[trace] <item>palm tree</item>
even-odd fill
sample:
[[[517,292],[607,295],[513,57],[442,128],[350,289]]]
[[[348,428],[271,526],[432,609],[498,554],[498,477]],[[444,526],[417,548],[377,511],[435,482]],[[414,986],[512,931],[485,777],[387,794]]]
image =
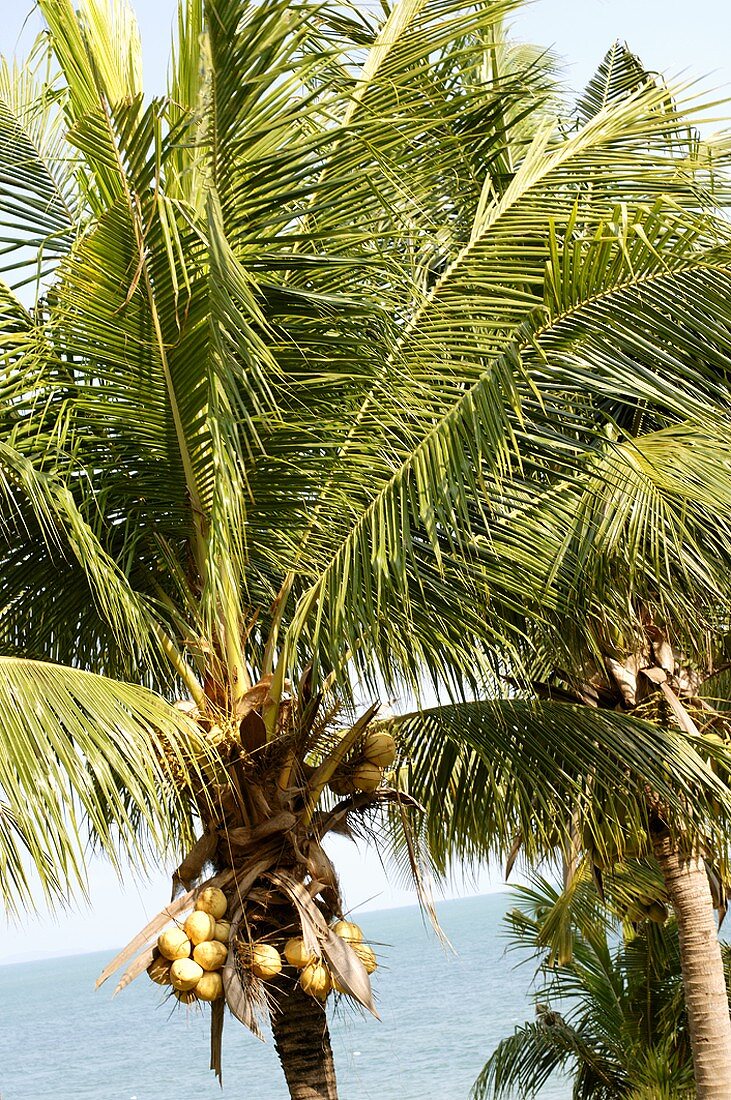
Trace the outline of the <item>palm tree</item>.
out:
[[[553,1074],[562,1072],[573,1077],[575,1098],[611,1100],[621,1097],[679,1100],[694,1094],[692,1059],[683,993],[678,932],[675,922],[662,923],[662,915],[626,925],[621,935],[617,917],[628,910],[616,906],[616,894],[609,910],[601,904],[585,863],[571,904],[574,948],[571,958],[560,964],[546,940],[546,928],[564,900],[556,887],[542,878],[517,891],[520,904],[506,917],[513,949],[539,957],[541,981],[532,995],[536,1005],[536,1019],[521,1026],[499,1044],[488,1061],[475,1086],[474,1097],[534,1096]],[[722,948],[727,991],[731,980],[731,952],[726,944]]]
[[[542,60],[501,40],[502,2],[465,8],[454,0],[401,0],[380,23],[358,11],[304,0],[185,0],[181,5],[167,97],[144,99],[135,21],[123,2],[39,0],[49,34],[25,67],[3,79],[0,155],[6,235],[2,313],[3,486],[9,505],[0,564],[8,694],[0,711],[3,730],[44,704],[44,730],[99,740],[99,717],[123,689],[126,716],[142,725],[144,690],[156,693],[155,730],[196,729],[206,745],[148,752],[173,778],[201,833],[174,876],[175,901],[133,943],[125,982],[154,958],[148,942],[210,882],[228,894],[234,947],[224,972],[228,1007],[253,1030],[268,1013],[292,1097],[337,1095],[324,1008],[298,985],[293,967],[266,983],[251,968],[254,947],[300,934],[348,995],[374,1007],[363,956],[331,930],[345,906],[322,839],[333,829],[352,829],[387,805],[418,874],[413,803],[373,765],[376,700],[382,692],[422,695],[428,681],[478,714],[481,731],[496,712],[475,702],[507,665],[519,679],[554,608],[531,544],[500,546],[507,517],[527,515],[532,478],[562,472],[569,495],[583,492],[587,468],[608,480],[597,459],[631,462],[591,400],[607,391],[606,369],[587,358],[578,383],[571,348],[599,346],[611,312],[637,311],[610,387],[619,401],[645,402],[670,433],[716,430],[693,468],[707,495],[691,500],[650,464],[647,482],[667,516],[668,532],[708,529],[708,488],[727,493],[722,412],[709,378],[696,368],[693,289],[703,289],[707,339],[727,322],[728,242],[708,195],[722,186],[726,146],[697,143],[665,88],[650,83],[567,126],[553,118],[554,91]],[[711,803],[728,812],[726,789],[673,731],[607,711],[600,718],[607,743],[597,752],[596,727],[576,719],[570,744],[539,712],[516,703],[490,734],[511,770],[489,780],[504,809],[490,840],[503,845],[540,799],[558,817],[581,805],[590,825],[610,784],[638,804],[647,783],[694,836],[707,825]],[[670,537],[667,548],[634,563],[637,590],[655,589],[689,560]],[[464,712],[452,706],[409,719],[404,731],[424,744]],[[25,661],[37,661],[77,702],[69,713]],[[727,589],[709,565],[687,583],[713,585],[703,609]],[[656,338],[665,357],[642,372],[628,366]],[[212,1006],[212,1066],[220,1072],[221,1001]],[[544,511],[547,547],[566,521],[556,504]],[[672,304],[672,316],[645,297],[648,285]],[[520,610],[536,608],[532,635]]]
[[[512,696],[433,715],[431,739],[425,737],[424,715],[398,723],[403,739],[413,737],[412,772],[405,787],[428,806],[427,832],[433,856],[441,869],[455,853],[472,860],[504,851],[506,822],[515,830],[509,867],[521,845],[535,856],[552,848],[564,851],[568,881],[579,849],[591,852],[598,875],[628,852],[655,855],[677,917],[699,1096],[723,1096],[731,1069],[728,1056],[730,1031],[721,954],[714,926],[713,903],[725,912],[725,885],[708,861],[724,866],[728,844],[722,829],[699,843],[690,841],[651,788],[644,805],[628,809],[622,796],[591,779],[560,829],[555,825],[555,806],[536,790],[531,814],[519,815],[510,804],[524,792],[495,730],[509,722],[515,732],[511,753],[533,752],[526,724],[544,722],[559,742],[595,730],[596,744],[609,748],[605,714],[633,716],[682,730],[708,760],[728,744],[727,704],[716,670],[725,668],[729,614],[724,575],[730,568],[726,492],[713,475],[708,482],[699,467],[721,439],[714,428],[729,416],[726,389],[727,325],[705,327],[711,315],[686,322],[691,349],[679,357],[674,336],[666,343],[665,326],[673,327],[683,300],[707,304],[718,288],[715,275],[699,272],[699,283],[679,268],[649,289],[597,295],[596,307],[606,329],[593,335],[573,316],[522,359],[532,359],[535,379],[561,373],[588,380],[581,396],[560,394],[554,417],[574,417],[579,401],[591,404],[603,429],[586,464],[583,490],[572,472],[570,485],[559,464],[536,462],[525,478],[523,502],[510,501],[495,517],[483,550],[489,562],[491,597],[512,611],[533,642],[520,684],[506,662],[497,686]],[[653,79],[627,50],[611,49],[578,106],[584,119],[613,99],[630,99]],[[689,406],[658,414],[657,387],[670,360],[687,373],[691,401],[710,399],[700,430]],[[571,297],[585,276],[589,247],[576,234],[576,253],[553,256],[549,274],[570,314]],[[587,795],[605,805],[597,825],[581,828],[582,804]],[[688,501],[693,516],[671,517],[664,494]],[[647,321],[646,306],[660,323],[643,349],[639,347]],[[644,396],[630,399],[625,372],[633,372]],[[605,380],[603,388],[590,395],[594,373]],[[528,577],[535,583],[535,599],[525,598]],[[554,752],[557,773],[564,769],[562,750]],[[721,481],[727,459],[716,452]],[[719,760],[711,765],[726,774]]]

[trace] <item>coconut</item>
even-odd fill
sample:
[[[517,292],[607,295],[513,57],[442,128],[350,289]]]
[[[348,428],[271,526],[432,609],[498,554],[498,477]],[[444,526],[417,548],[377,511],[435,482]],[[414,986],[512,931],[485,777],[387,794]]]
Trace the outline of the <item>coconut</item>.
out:
[[[218,920],[225,915],[227,908],[227,900],[223,891],[216,887],[211,886],[204,889],[197,898],[195,904],[195,909],[209,914],[213,916],[214,920]]]
[[[186,1005],[189,1005],[195,1002],[197,998],[194,990],[175,990],[174,995],[179,1002]]]
[[[330,974],[326,966],[320,962],[313,962],[304,967],[300,975],[299,981],[304,992],[319,1000],[325,1000],[332,986]]]
[[[654,902],[648,907],[647,914],[650,920],[656,923],[663,924],[665,923],[668,917],[668,911],[666,906],[660,902]]]
[[[353,784],[356,789],[365,793],[371,793],[375,792],[381,783],[382,775],[380,768],[372,763],[366,761],[359,765],[354,771],[352,775],[352,780]]]
[[[193,959],[206,971],[214,971],[220,969],[226,961],[228,954],[228,949],[226,945],[217,941],[203,941],[195,947],[193,953]]]
[[[171,983],[176,990],[187,991],[193,989],[204,973],[203,969],[195,960],[188,958],[182,958],[177,960],[172,964],[170,972]]]
[[[158,938],[157,945],[160,954],[169,960],[174,961],[178,959],[185,958],[189,956],[191,948],[191,944],[185,931],[177,926],[162,933]]]
[[[363,743],[363,755],[365,760],[381,768],[389,767],[394,761],[396,757],[396,744],[393,737],[386,732],[373,731],[366,736]]]
[[[291,965],[299,969],[303,968],[316,960],[316,955],[306,949],[303,938],[299,937],[288,940],[284,948],[284,952],[287,962]]]
[[[192,944],[196,945],[213,939],[216,921],[209,913],[197,910],[189,915],[184,925],[184,929]]]
[[[153,982],[160,985],[171,985],[171,980],[170,975],[171,961],[159,954],[150,964],[147,968],[148,975]]]
[[[251,968],[253,973],[261,979],[265,980],[273,977],[281,971],[282,963],[279,953],[272,945],[264,943],[255,943],[251,950]]]
[[[212,971],[206,971],[196,984],[194,992],[196,997],[203,1001],[215,1001],[223,996],[223,983],[221,973]]]
[[[340,773],[336,772],[330,780],[328,786],[333,793],[339,796],[346,796],[351,794],[356,790],[352,778],[348,775],[344,775]]]
[[[350,995],[348,990],[347,990],[342,986],[334,973],[331,973],[331,986],[334,991],[340,994],[346,995]]]
[[[375,953],[371,947],[367,944],[362,942],[354,942],[351,946],[363,964],[366,971],[369,975],[376,970],[378,964]]]
[[[352,922],[345,920],[339,920],[332,925],[332,931],[341,938],[351,943],[360,943],[363,939],[363,935],[362,931],[358,925]]]
[[[231,924],[227,921],[216,921],[214,932],[214,939],[222,943],[227,944],[229,943],[231,932]]]

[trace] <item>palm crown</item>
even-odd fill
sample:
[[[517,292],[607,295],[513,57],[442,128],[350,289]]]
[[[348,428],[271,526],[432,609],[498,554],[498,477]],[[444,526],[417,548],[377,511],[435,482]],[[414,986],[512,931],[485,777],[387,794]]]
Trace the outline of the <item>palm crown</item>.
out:
[[[216,842],[202,856],[230,869],[232,829],[301,829],[287,866],[325,887],[318,903],[329,916],[343,907],[318,842],[348,811],[402,798],[392,787],[354,794],[347,787],[372,710],[336,737],[327,707],[354,704],[358,688],[420,691],[426,680],[457,695],[475,694],[508,665],[519,678],[539,652],[597,634],[597,613],[624,626],[628,603],[615,582],[622,561],[633,599],[657,598],[668,613],[691,593],[697,621],[710,624],[726,596],[727,533],[714,504],[729,497],[724,386],[729,251],[726,228],[713,212],[725,189],[726,144],[698,141],[675,101],[621,49],[613,52],[570,123],[556,122],[551,77],[539,55],[507,48],[500,28],[508,3],[401,2],[378,25],[360,12],[303,1],[186,0],[181,9],[167,97],[144,100],[135,23],[123,2],[40,0],[59,77],[47,82],[41,60],[2,78],[2,172],[13,188],[5,207],[7,281],[2,291],[2,470],[9,515],[0,567],[7,679],[34,707],[52,675],[65,686],[50,701],[43,729],[115,732],[120,723],[105,712],[125,680],[190,703],[186,713],[127,683],[122,701],[142,760],[155,762],[137,798],[149,807],[167,766],[173,819],[186,795]],[[521,720],[535,749],[510,756],[517,782],[492,784],[529,813],[535,788],[570,807],[589,768],[623,782],[672,755],[679,782],[705,782],[722,801],[724,788],[664,732],[645,726],[642,746],[603,718],[611,751],[597,760],[594,729],[579,722],[558,768],[546,721],[524,709]],[[409,725],[441,739],[460,717],[450,706]],[[325,784],[340,771],[347,805],[329,815]],[[17,655],[63,664],[35,682]],[[671,477],[666,455],[693,446],[693,465]],[[636,484],[644,504],[613,511],[618,489]],[[495,730],[495,709],[471,704],[480,730]],[[505,748],[515,740],[514,711],[494,734]],[[510,837],[516,823],[508,812],[495,820],[499,841]],[[652,780],[666,799],[678,801],[661,768]],[[279,873],[275,842],[259,875]],[[6,787],[21,800],[30,772]],[[191,779],[180,761],[204,760]],[[574,574],[570,598],[555,580]],[[136,775],[128,760],[118,786]]]

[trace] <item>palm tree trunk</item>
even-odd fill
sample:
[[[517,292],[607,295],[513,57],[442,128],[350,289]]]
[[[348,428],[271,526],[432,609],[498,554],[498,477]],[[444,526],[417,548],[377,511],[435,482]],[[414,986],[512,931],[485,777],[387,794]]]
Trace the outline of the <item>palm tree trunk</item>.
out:
[[[338,1100],[334,1062],[324,1006],[312,997],[304,993],[297,982],[286,974],[276,984],[271,1016],[274,1041],[289,1089],[291,1100]]]
[[[681,857],[676,840],[666,833],[654,839],[654,849],[676,917],[678,926],[682,971],[696,1083],[696,1096],[701,1100],[727,1100],[731,1092],[731,1024],[721,951],[718,939],[711,893],[703,861],[699,856]]]

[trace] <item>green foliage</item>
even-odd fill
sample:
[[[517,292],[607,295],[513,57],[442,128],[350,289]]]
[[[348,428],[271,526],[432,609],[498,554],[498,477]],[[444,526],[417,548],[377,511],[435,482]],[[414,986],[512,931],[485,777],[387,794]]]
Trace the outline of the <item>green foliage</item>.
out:
[[[550,963],[544,933],[548,915],[559,903],[559,893],[548,881],[537,879],[532,886],[518,889],[519,906],[506,917],[512,948],[538,956],[540,981],[531,995],[536,1003],[536,1019],[520,1026],[496,1048],[475,1085],[474,1097],[534,1097],[554,1073],[565,1073],[572,1081],[575,1100],[616,1100],[621,1097],[675,1100],[694,1095],[692,1061],[683,997],[677,929],[673,921],[665,926],[646,921],[622,937],[614,914],[601,904],[589,879],[583,879],[574,895],[573,924],[574,952],[570,962]],[[729,975],[730,951],[724,946],[724,965]]]
[[[488,691],[507,666],[525,688],[528,671],[595,634],[597,607],[619,630],[631,599],[656,598],[695,636],[715,623],[727,607],[729,539],[713,501],[728,499],[726,362],[731,258],[726,222],[717,215],[727,193],[728,143],[697,140],[691,127],[700,108],[653,80],[635,79],[636,62],[616,48],[578,115],[561,107],[546,59],[506,43],[502,23],[512,1],[403,0],[382,18],[313,0],[188,0],[181,2],[167,97],[144,98],[134,17],[124,0],[39,0],[48,28],[49,78],[37,79],[41,46],[26,71],[0,79],[1,175],[12,180],[3,208],[12,241],[0,271],[0,479],[5,507],[0,549],[1,650],[145,685],[169,700],[185,695],[229,720],[261,676],[273,676],[263,719],[271,740],[282,699],[310,666],[314,683],[351,704],[361,688],[421,691],[427,681],[463,700]],[[554,784],[552,747],[509,765],[506,792],[528,796],[530,763],[540,762],[544,803],[567,798],[592,760],[587,734]],[[614,743],[606,774],[637,776],[647,759],[630,736],[605,723]],[[705,778],[682,745],[676,751],[679,787]],[[706,795],[724,802],[724,789],[707,773]],[[502,835],[515,814],[504,808],[496,820]],[[514,729],[491,745],[510,753]]]

